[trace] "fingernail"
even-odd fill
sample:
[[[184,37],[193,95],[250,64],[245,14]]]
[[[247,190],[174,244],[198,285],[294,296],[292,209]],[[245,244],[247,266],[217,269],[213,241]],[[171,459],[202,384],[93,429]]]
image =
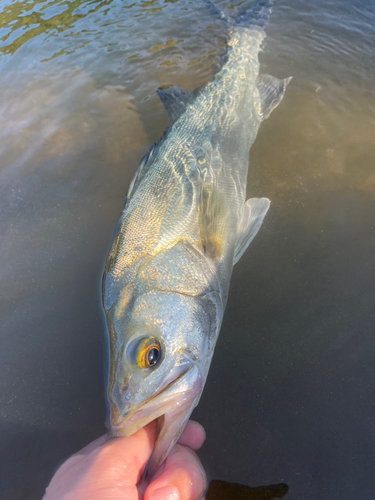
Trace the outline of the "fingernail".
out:
[[[170,486],[166,487],[164,487],[156,490],[151,494],[150,499],[151,500],[179,500],[180,498],[179,492],[178,492],[177,488]]]

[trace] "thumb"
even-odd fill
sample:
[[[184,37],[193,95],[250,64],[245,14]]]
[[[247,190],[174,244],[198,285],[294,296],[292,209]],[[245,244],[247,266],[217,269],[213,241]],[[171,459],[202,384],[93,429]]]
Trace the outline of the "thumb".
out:
[[[123,497],[131,499],[138,499],[136,486],[151,455],[156,437],[156,424],[152,423],[138,431],[130,437],[119,437],[113,438],[98,446],[90,446],[68,459],[56,473],[47,489],[44,500],[57,500],[62,498],[78,500],[93,500],[105,498],[109,499]]]

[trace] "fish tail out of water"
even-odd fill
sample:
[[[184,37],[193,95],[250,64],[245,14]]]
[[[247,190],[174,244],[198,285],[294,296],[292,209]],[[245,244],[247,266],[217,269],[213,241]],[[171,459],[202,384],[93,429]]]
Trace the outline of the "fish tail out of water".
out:
[[[238,26],[250,28],[259,28],[264,29],[267,24],[271,14],[273,2],[273,0],[256,0],[255,4],[249,9],[238,13],[237,17],[233,19],[227,15],[210,0],[205,0],[206,6],[211,13],[212,14],[219,19],[225,22],[231,27]]]
[[[205,2],[206,7],[211,14],[215,17],[223,21],[227,24],[231,26],[234,24],[234,20],[227,15],[220,9],[210,0],[204,0]]]
[[[241,26],[251,28],[256,27],[264,29],[268,22],[272,11],[273,0],[257,0],[253,7],[247,11],[240,12],[235,20],[235,24]]]

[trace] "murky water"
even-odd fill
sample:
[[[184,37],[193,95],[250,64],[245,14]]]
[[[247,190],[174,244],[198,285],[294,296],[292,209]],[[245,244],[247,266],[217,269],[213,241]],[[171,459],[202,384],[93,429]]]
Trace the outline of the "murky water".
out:
[[[275,5],[261,59],[262,71],[281,77],[294,76],[281,105],[263,125],[252,149],[248,191],[250,196],[268,196],[273,202],[260,233],[235,268],[228,307],[205,392],[194,416],[207,428],[208,439],[200,455],[210,477],[257,486],[282,482],[288,483],[290,500],[353,500],[374,498],[375,440],[375,116],[374,83],[375,3],[357,0],[322,1],[282,0]],[[102,323],[99,288],[103,262],[131,175],[148,146],[159,138],[169,122],[155,92],[159,85],[174,83],[184,89],[193,89],[210,80],[225,50],[226,28],[208,14],[201,0],[1,1],[0,8],[0,228],[1,323],[0,352],[1,475],[0,498],[38,500],[56,467],[65,458],[104,432],[105,409],[102,370]]]

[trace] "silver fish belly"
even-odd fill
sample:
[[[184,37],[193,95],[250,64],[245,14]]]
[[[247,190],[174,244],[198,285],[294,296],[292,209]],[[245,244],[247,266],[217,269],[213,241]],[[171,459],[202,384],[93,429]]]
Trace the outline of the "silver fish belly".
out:
[[[192,93],[172,87],[157,91],[168,112],[171,124],[165,135],[142,160],[131,183],[106,262],[103,280],[103,303],[108,334],[108,426],[115,435],[128,436],[157,418],[159,433],[148,468],[150,475],[160,466],[177,440],[202,392],[219,332],[226,303],[233,266],[239,259],[258,231],[270,204],[267,198],[245,200],[249,150],[256,137],[261,122],[281,100],[289,79],[280,80],[268,75],[259,75],[258,53],[265,34],[262,28],[270,13],[270,1],[266,10],[261,11],[261,18],[242,12],[231,24],[227,54],[222,68],[207,85]]]

